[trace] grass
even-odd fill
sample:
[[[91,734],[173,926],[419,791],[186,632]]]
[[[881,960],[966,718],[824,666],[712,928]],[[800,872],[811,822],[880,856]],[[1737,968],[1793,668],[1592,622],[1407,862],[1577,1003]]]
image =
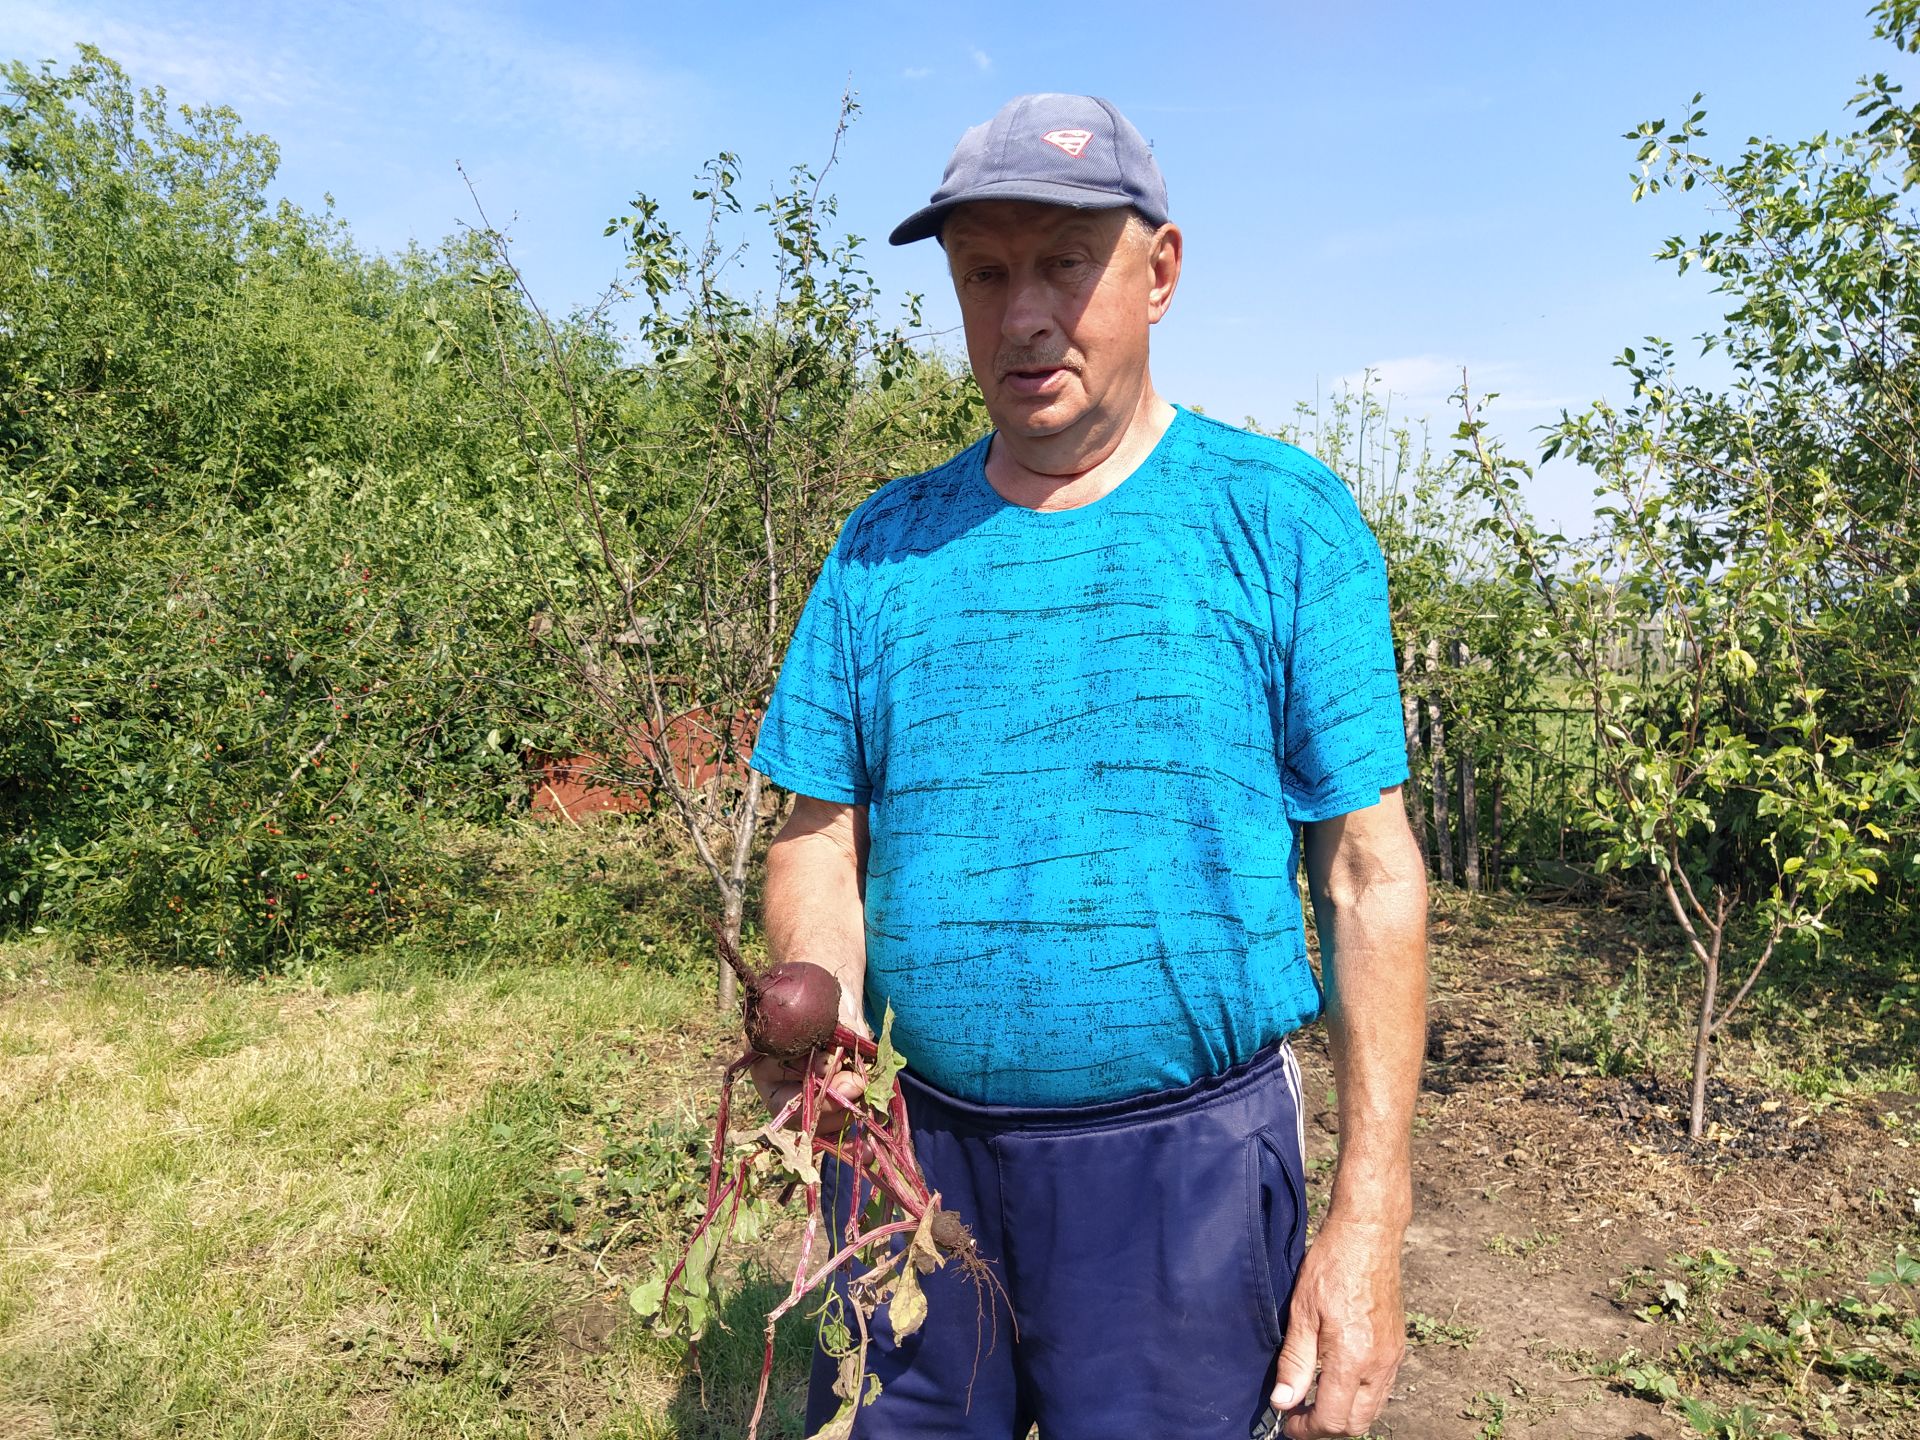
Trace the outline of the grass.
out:
[[[646,959],[641,915],[628,922],[638,963],[493,953],[483,967],[457,957],[444,974],[403,945],[329,971],[251,980],[78,963],[58,938],[0,946],[0,1432],[98,1436],[420,1435],[693,1437],[729,1433],[747,1348],[758,1371],[757,1289],[738,1297],[739,1333],[704,1351],[712,1418],[686,1390],[683,1356],[622,1322],[625,1278],[676,1219],[593,1187],[609,1143],[637,1164],[661,1115],[691,1116],[716,1045],[728,1043],[699,977]],[[804,1335],[783,1348],[785,1388],[773,1435],[798,1433],[790,1392],[804,1361]],[[589,1254],[575,1240],[593,1218],[620,1209],[639,1217]],[[567,1224],[555,1214],[555,1195],[575,1191]]]
[[[609,1437],[620,1440],[710,1440],[742,1434],[759,1366],[760,1320],[781,1288],[760,1256],[743,1275],[693,1373],[681,1348],[648,1334],[627,1311],[625,1289],[687,1220],[715,1060],[735,1042],[710,1009],[697,887],[631,833],[532,834],[474,857],[475,902],[436,937],[406,937],[359,958],[329,957],[288,975],[243,978],[86,959],[62,936],[0,943],[0,1435],[29,1437]],[[1539,1077],[1678,1071],[1685,1049],[1684,974],[1654,921],[1628,910],[1552,916],[1513,902],[1436,894],[1436,991],[1494,1007],[1450,1038],[1454,1066]],[[1879,1382],[1849,1354],[1865,1346],[1907,1365],[1912,1283],[1868,1284],[1892,1259],[1853,1238],[1771,1254],[1696,1249],[1623,1282],[1622,1302],[1647,1311],[1650,1353],[1620,1368],[1676,1378],[1679,1398],[1772,1382],[1785,1357],[1836,1383],[1850,1365],[1856,1391]],[[1914,1088],[1897,1058],[1914,1022],[1791,965],[1757,1014],[1798,1018],[1727,1047],[1721,1073],[1838,1103],[1850,1095]],[[808,1340],[805,1322],[782,1333],[768,1440],[796,1437]],[[1483,1346],[1474,1327],[1416,1314],[1409,1338],[1436,1351]],[[1490,1244],[1508,1264],[1551,1261],[1556,1236],[1520,1225]],[[1512,1423],[1504,1405],[1483,1394],[1472,1416],[1482,1435]],[[1668,1282],[1685,1287],[1687,1307],[1659,1304]],[[1890,1119],[1888,1146],[1914,1139]],[[1747,1422],[1725,1404],[1727,1436]]]

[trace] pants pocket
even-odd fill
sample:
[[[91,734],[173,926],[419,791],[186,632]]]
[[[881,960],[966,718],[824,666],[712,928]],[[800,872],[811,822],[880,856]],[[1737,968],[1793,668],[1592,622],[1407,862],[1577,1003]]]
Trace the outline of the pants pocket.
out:
[[[1305,1250],[1306,1216],[1303,1161],[1293,1131],[1278,1135],[1265,1128],[1252,1135],[1248,1147],[1248,1211],[1254,1290],[1269,1342],[1277,1348],[1284,1340],[1285,1312]]]

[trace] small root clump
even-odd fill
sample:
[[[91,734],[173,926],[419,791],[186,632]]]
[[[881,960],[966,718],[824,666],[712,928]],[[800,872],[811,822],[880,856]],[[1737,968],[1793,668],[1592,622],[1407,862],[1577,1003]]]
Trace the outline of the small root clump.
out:
[[[929,1226],[931,1236],[941,1251],[965,1256],[978,1253],[972,1232],[954,1212],[941,1208],[935,1208]]]

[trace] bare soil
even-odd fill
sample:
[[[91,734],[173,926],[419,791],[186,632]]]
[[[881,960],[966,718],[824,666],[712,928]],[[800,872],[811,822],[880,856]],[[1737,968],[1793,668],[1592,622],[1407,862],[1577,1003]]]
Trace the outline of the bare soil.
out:
[[[1904,1197],[1920,1183],[1920,1151],[1889,1145],[1879,1114],[1920,1102],[1897,1093],[1815,1110],[1800,1098],[1721,1080],[1710,1091],[1711,1140],[1687,1140],[1685,1077],[1546,1075],[1541,1066],[1528,1006],[1562,1006],[1608,966],[1610,948],[1635,945],[1626,922],[1603,912],[1500,908],[1492,925],[1486,910],[1436,917],[1427,1069],[1417,1112],[1413,1157],[1416,1213],[1403,1256],[1411,1348],[1387,1409],[1369,1434],[1418,1440],[1518,1440],[1523,1436],[1655,1440],[1701,1434],[1663,1405],[1636,1395],[1601,1369],[1630,1350],[1661,1356],[1680,1338],[1674,1327],[1647,1320],[1635,1273],[1672,1274],[1673,1258],[1715,1248],[1730,1255],[1773,1252],[1782,1264],[1803,1253],[1891,1255],[1896,1237],[1913,1240]],[[1322,1214],[1338,1138],[1323,1029],[1294,1037],[1306,1084],[1310,1212]],[[1883,1440],[1920,1435],[1920,1415],[1852,1414],[1843,1393],[1831,1411],[1836,1429],[1802,1430],[1780,1418],[1763,1433],[1861,1435]],[[1765,1307],[1765,1283],[1728,1286],[1713,1308],[1728,1326]],[[1723,1406],[1760,1398],[1727,1391],[1706,1397]]]
[[[1415,1217],[1403,1251],[1410,1352],[1372,1436],[1417,1440],[1696,1440],[1705,1433],[1619,1376],[1621,1359],[1637,1355],[1670,1367],[1686,1394],[1722,1409],[1753,1404],[1761,1428],[1714,1431],[1716,1440],[1828,1436],[1920,1440],[1920,1398],[1912,1384],[1848,1389],[1817,1373],[1798,1378],[1798,1398],[1828,1400],[1821,1426],[1793,1418],[1780,1390],[1683,1363],[1685,1348],[1753,1323],[1778,1325],[1787,1294],[1845,1295],[1901,1245],[1920,1250],[1920,1096],[1905,1092],[1830,1094],[1818,1102],[1756,1082],[1747,1052],[1731,1045],[1709,1092],[1710,1139],[1687,1139],[1685,1069],[1602,1075],[1578,1047],[1580,1029],[1660,933],[1641,916],[1589,906],[1558,908],[1440,894],[1431,922],[1433,979],[1425,1070],[1414,1130]],[[758,1364],[758,1320],[781,1291],[797,1223],[778,1226],[759,1247],[761,1282],[728,1308],[742,1354],[710,1355],[703,1381],[685,1376],[668,1410],[681,1439],[725,1435],[749,1404]],[[1294,1036],[1305,1082],[1310,1217],[1324,1215],[1339,1129],[1323,1028]],[[720,1021],[710,1036],[685,1036],[650,1057],[656,1100],[711,1104],[711,1076],[734,1042]],[[795,1437],[805,1373],[803,1336],[776,1366],[770,1436]],[[1692,1307],[1680,1317],[1648,1312],[1671,1277],[1692,1282]],[[567,1318],[567,1342],[591,1352],[610,1317],[600,1311]],[[1709,1288],[1683,1269],[1689,1257],[1727,1255],[1739,1271]],[[1664,1043],[1677,1054],[1684,1016]],[[1647,1014],[1664,1015],[1672,1003],[1655,999]]]

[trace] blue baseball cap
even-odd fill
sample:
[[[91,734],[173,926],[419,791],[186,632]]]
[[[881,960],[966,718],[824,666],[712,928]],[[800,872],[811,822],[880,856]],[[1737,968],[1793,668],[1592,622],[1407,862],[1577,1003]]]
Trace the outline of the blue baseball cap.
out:
[[[942,182],[928,203],[891,231],[890,243],[902,245],[939,235],[950,210],[963,203],[980,200],[1020,200],[1087,209],[1133,208],[1155,227],[1168,221],[1165,183],[1145,139],[1109,100],[1050,92],[1017,97],[1004,105],[990,121],[967,130],[952,153]]]

